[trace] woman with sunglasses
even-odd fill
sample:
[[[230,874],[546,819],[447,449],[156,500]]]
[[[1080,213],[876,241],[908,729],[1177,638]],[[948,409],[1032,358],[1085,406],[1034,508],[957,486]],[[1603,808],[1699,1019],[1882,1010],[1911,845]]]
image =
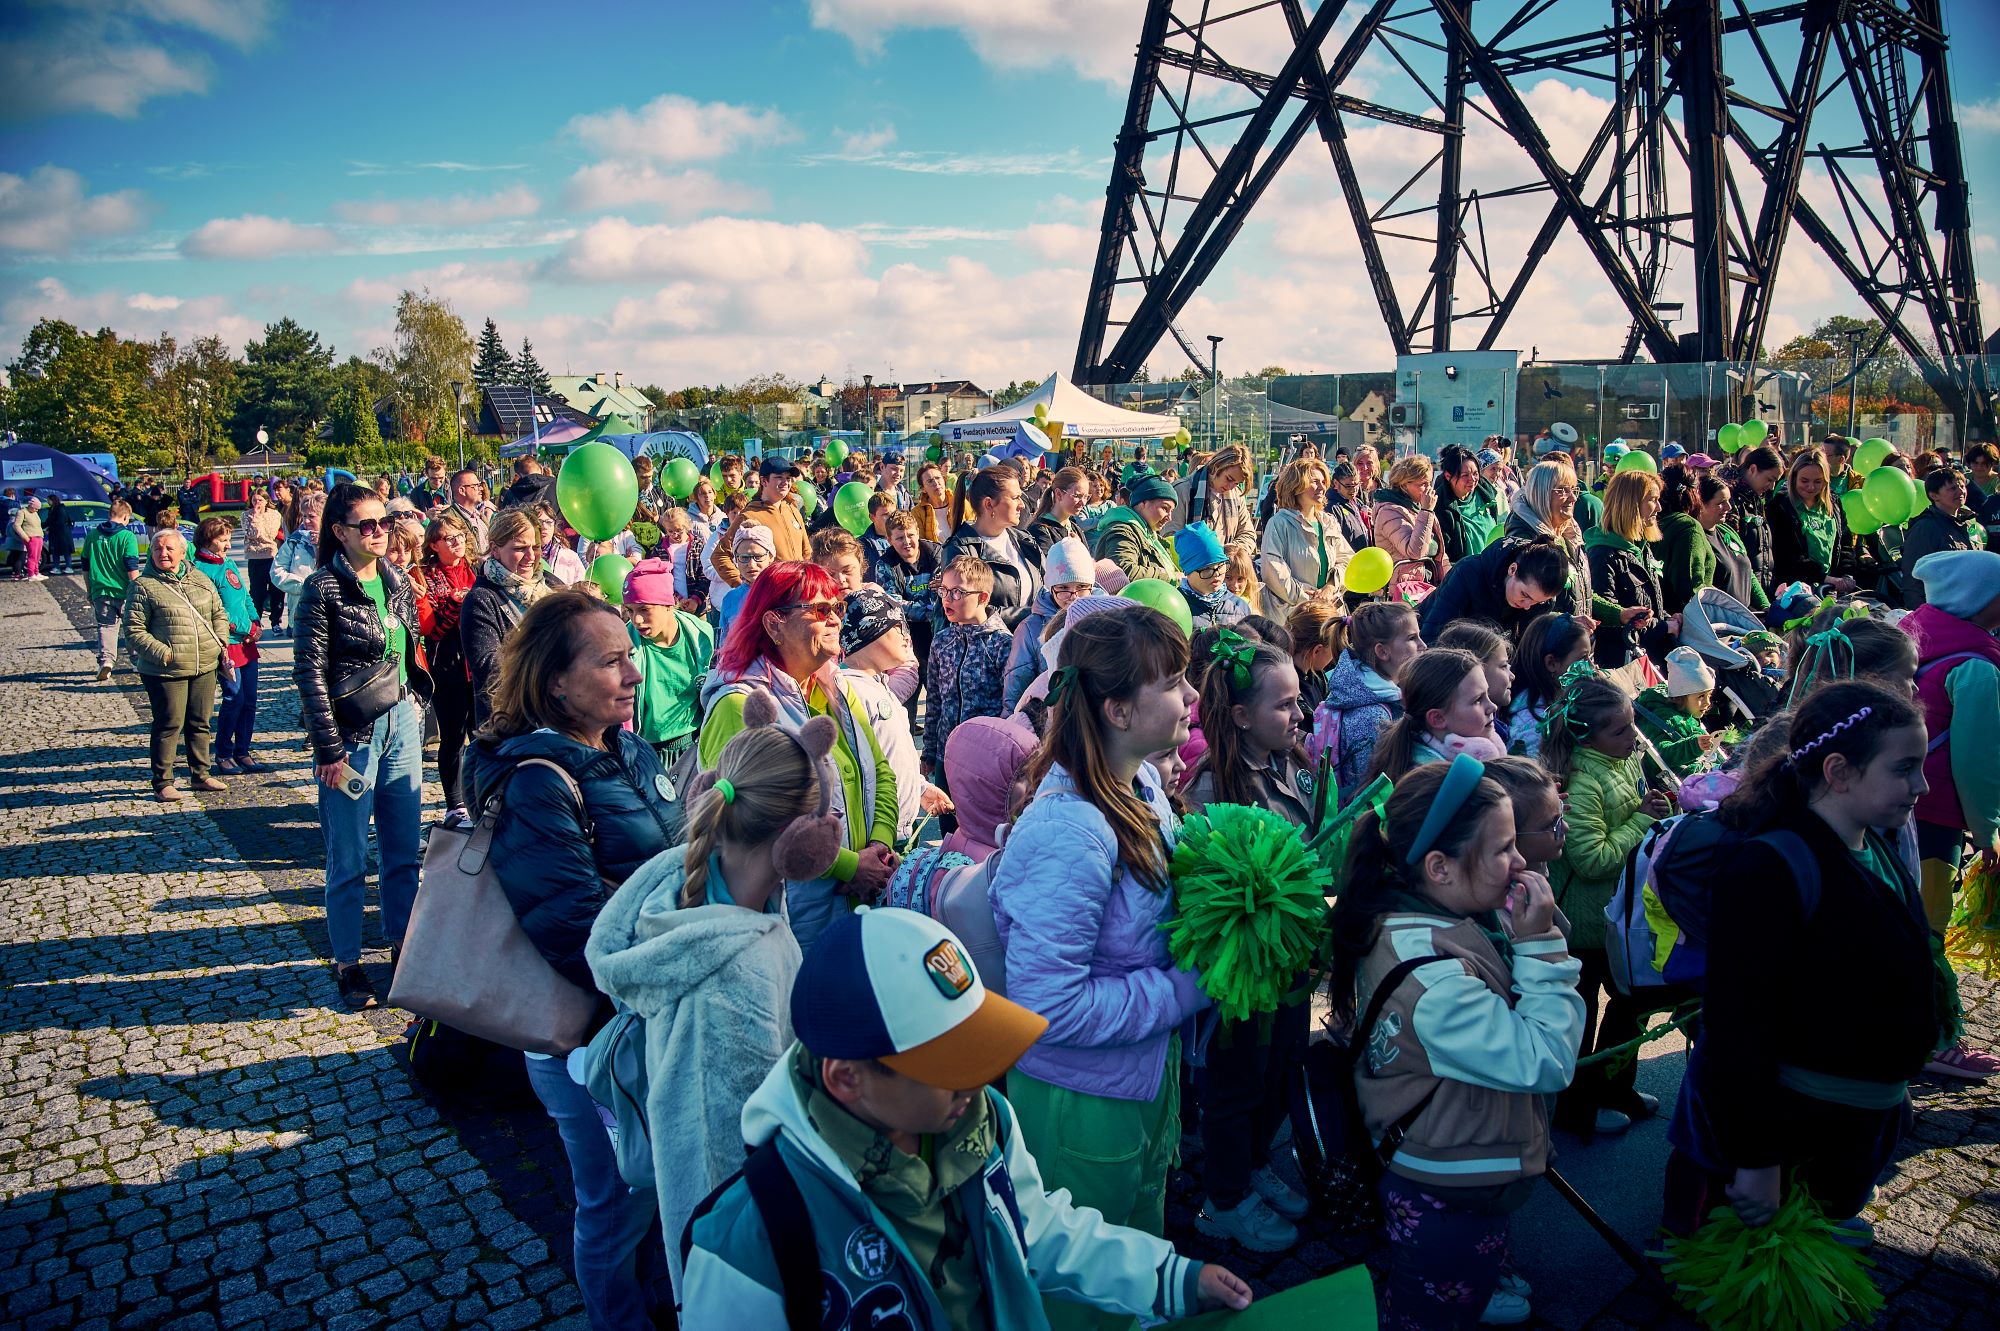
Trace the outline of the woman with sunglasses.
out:
[[[872,902],[899,863],[894,848],[899,812],[895,775],[863,707],[858,705],[836,673],[845,603],[840,586],[828,571],[804,561],[781,561],[766,568],[752,584],[702,689],[704,720],[698,743],[700,767],[713,769],[727,741],[743,729],[743,701],[753,691],[769,694],[783,720],[799,726],[818,714],[832,717],[838,733],[831,757],[840,779],[831,803],[843,826],[843,844],[830,872],[820,879],[786,884],[786,902],[793,932],[805,953],[847,898]]]
[[[431,697],[413,581],[384,559],[390,537],[386,506],[373,491],[351,483],[337,486],[326,500],[317,545],[317,570],[306,579],[295,620],[294,676],[302,696],[318,786],[318,804],[327,864],[325,899],[333,959],[342,999],[353,1010],[375,1007],[377,993],[359,962],[371,819],[379,854],[382,932],[393,953],[399,948],[419,883],[423,709]]]

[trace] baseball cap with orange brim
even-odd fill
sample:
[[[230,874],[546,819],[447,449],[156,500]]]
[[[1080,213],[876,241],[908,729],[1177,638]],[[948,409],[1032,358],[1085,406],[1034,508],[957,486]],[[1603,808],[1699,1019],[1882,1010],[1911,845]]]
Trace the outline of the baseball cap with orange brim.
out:
[[[1003,1075],[1048,1027],[1046,1019],[985,988],[964,945],[946,926],[919,913],[897,908],[876,908],[838,914],[818,938],[797,975],[791,997],[792,1022],[800,1042],[817,1057],[878,1061],[915,1081],[946,1090],[972,1090]]]

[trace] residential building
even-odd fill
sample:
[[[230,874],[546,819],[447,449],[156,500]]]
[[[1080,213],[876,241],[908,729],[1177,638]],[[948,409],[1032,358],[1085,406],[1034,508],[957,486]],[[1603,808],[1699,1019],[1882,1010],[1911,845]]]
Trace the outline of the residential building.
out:
[[[550,380],[555,395],[574,408],[599,420],[617,418],[607,429],[607,433],[637,433],[652,429],[655,410],[651,401],[634,385],[624,385],[621,371],[600,371],[587,376],[551,375]]]
[[[951,420],[961,420],[991,412],[994,406],[993,397],[967,379],[902,385],[899,391],[902,414],[902,424],[887,427],[914,432],[932,428]]]

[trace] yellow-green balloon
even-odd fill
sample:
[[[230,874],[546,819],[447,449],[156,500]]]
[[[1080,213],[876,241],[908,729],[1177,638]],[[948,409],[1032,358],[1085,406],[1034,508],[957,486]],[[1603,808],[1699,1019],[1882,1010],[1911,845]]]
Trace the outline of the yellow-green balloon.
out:
[[[626,580],[633,567],[632,562],[614,552],[596,556],[588,571],[589,578],[603,593],[606,600],[613,605],[622,605]]]
[[[847,458],[849,451],[849,447],[845,441],[838,439],[833,439],[828,442],[825,451],[825,459],[830,466],[837,466]]]
[[[606,540],[617,534],[630,521],[637,506],[638,493],[637,480],[629,458],[615,446],[600,442],[583,445],[565,459],[557,476],[557,501],[566,520],[581,536],[591,540]]]
[[[1852,461],[1852,469],[1859,476],[1866,477],[1876,471],[1894,450],[1888,441],[1878,438],[1870,438],[1856,448]]]
[[[1761,419],[1754,419],[1741,423],[1742,436],[1749,447],[1759,447],[1769,434],[1769,424]]]
[[[1720,426],[1717,431],[1717,445],[1726,454],[1733,454],[1744,448],[1744,426],[1731,423]]]
[[[801,478],[794,481],[793,491],[799,500],[803,516],[809,519],[816,513],[820,502],[817,488],[809,481]]]
[[[1863,492],[1857,489],[1848,491],[1840,496],[1840,502],[1850,530],[1857,534],[1864,535],[1872,533],[1882,525],[1869,509]]]
[[[1862,491],[1868,509],[1882,525],[1901,525],[1921,508],[1920,493],[1913,479],[1896,468],[1879,467],[1863,482]]]
[[[1658,466],[1656,459],[1649,453],[1638,449],[1633,449],[1623,454],[1618,461],[1616,470],[1622,472],[1636,471],[1657,474]]]
[[[1394,562],[1386,550],[1371,546],[1356,552],[1345,567],[1342,581],[1346,590],[1361,595],[1370,595],[1387,586],[1394,572]]]
[[[867,484],[859,481],[849,481],[836,491],[833,501],[834,514],[837,522],[850,533],[858,536],[870,527],[868,507],[872,492]]]
[[[663,478],[663,488],[675,499],[686,500],[693,492],[701,479],[699,468],[692,460],[678,456],[668,463]]]
[[[1163,579],[1149,578],[1132,581],[1121,590],[1121,596],[1152,608],[1167,616],[1190,638],[1193,632],[1192,615],[1185,598],[1173,584]]]

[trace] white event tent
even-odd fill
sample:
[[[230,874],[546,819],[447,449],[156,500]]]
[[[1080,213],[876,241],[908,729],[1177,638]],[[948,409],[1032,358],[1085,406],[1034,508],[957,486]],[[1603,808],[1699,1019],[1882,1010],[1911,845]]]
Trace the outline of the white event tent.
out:
[[[936,428],[943,440],[953,443],[985,443],[1015,439],[1018,424],[1032,420],[1037,404],[1046,406],[1046,419],[1061,423],[1064,439],[1162,439],[1174,436],[1183,426],[1178,416],[1130,411],[1098,400],[1077,388],[1057,372],[1024,398],[983,416],[944,423]]]

